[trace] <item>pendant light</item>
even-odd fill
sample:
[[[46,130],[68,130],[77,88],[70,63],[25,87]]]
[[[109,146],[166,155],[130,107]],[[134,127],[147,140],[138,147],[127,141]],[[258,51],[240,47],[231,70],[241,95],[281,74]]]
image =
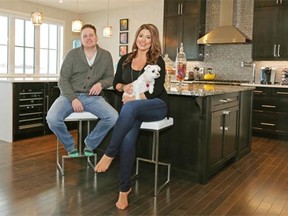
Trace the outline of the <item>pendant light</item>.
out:
[[[32,12],[31,15],[31,19],[32,23],[36,26],[40,26],[42,24],[43,20],[43,13],[38,11],[38,0],[37,2],[37,7],[36,12]]]
[[[76,9],[77,13],[77,19],[73,21],[72,22],[72,32],[80,32],[83,25],[83,23],[80,19],[79,21],[78,14],[78,0],[77,1],[77,5]]]
[[[106,25],[103,29],[103,36],[106,37],[111,37],[112,35],[112,26],[109,25],[109,9],[110,11],[109,4],[109,0],[108,0],[107,15],[107,27]]]

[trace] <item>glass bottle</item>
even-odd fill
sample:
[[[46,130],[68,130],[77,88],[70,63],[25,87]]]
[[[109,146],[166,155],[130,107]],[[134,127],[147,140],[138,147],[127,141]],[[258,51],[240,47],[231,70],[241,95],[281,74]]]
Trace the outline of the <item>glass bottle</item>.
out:
[[[168,89],[170,88],[171,84],[171,76],[174,75],[175,75],[175,70],[173,62],[169,57],[167,53],[166,53],[163,59],[165,63],[166,74],[165,81],[165,88]]]
[[[185,55],[184,50],[183,43],[181,43],[179,51],[177,54],[176,59],[176,78],[179,82],[179,86],[182,86],[182,83],[186,76],[187,63],[186,54]]]

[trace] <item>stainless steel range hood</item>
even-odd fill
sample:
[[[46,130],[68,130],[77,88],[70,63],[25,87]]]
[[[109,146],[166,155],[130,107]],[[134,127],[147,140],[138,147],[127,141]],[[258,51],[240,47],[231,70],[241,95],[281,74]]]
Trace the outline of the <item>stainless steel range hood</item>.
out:
[[[240,44],[247,43],[251,42],[251,39],[250,39],[243,33],[233,25],[233,1],[235,0],[220,0],[220,14],[219,27],[211,31],[199,39],[197,40],[197,44]]]

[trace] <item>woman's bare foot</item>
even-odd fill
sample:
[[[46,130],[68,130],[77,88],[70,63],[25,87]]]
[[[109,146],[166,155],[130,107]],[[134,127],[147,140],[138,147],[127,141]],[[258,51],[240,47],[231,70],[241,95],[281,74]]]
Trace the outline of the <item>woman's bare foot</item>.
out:
[[[129,191],[125,192],[119,192],[118,202],[117,200],[116,205],[116,207],[121,210],[123,210],[127,208],[128,206],[128,196],[132,189],[130,187]]]
[[[113,159],[112,157],[109,157],[104,154],[100,160],[97,164],[95,168],[95,172],[105,172],[109,167]]]

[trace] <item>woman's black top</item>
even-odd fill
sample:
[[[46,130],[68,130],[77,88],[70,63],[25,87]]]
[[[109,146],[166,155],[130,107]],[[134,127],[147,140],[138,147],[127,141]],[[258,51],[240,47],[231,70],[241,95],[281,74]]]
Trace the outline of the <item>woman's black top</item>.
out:
[[[136,71],[131,68],[131,63],[127,64],[123,69],[122,65],[126,59],[131,53],[130,53],[121,57],[118,63],[116,73],[114,78],[113,85],[114,89],[116,89],[116,85],[119,83],[128,84],[132,82],[138,78],[144,71],[144,67],[141,71]],[[154,90],[152,94],[151,94],[147,91],[144,93],[147,99],[158,98],[162,99],[162,100],[168,104],[168,96],[166,91],[164,87],[166,73],[165,72],[165,63],[162,57],[160,56],[157,61],[157,65],[161,68],[160,73],[160,77],[156,79],[155,78]]]

